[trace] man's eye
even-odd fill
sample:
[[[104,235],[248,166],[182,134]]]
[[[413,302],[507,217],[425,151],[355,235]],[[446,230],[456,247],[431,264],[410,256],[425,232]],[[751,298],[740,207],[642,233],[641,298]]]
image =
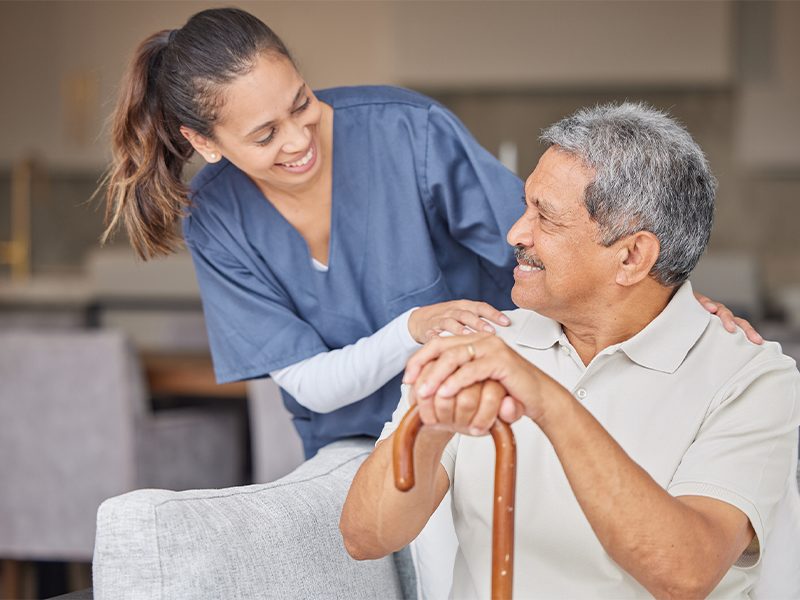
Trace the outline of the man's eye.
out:
[[[537,208],[533,208],[533,212],[534,218],[540,222],[540,223],[544,222],[548,223],[550,222],[548,218],[543,215]]]

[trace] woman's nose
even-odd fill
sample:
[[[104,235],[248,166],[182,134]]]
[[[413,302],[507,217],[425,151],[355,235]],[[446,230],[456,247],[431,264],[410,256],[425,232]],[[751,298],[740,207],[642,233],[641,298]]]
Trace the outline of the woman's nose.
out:
[[[307,150],[311,137],[310,129],[305,125],[298,123],[292,123],[289,128],[285,142],[282,148],[284,152],[289,154]]]

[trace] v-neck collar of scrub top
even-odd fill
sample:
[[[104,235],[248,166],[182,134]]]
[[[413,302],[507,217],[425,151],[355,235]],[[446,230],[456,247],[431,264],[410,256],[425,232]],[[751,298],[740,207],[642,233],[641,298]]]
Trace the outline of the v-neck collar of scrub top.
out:
[[[707,327],[711,316],[697,301],[694,296],[691,283],[687,281],[681,285],[663,311],[641,331],[626,341],[606,348],[598,355],[611,354],[619,350],[623,351],[631,360],[643,367],[671,374],[676,371]],[[514,341],[520,345],[536,349],[547,349],[558,343],[569,344],[560,323],[529,310],[527,319],[520,329]]]
[[[369,179],[369,173],[358,166],[363,162],[351,155],[358,152],[359,144],[349,140],[359,123],[349,123],[346,114],[337,114],[336,102],[324,99],[333,109],[331,196],[331,219],[327,271],[322,271],[314,268],[309,247],[301,234],[268,199],[257,185],[245,173],[238,171],[239,184],[247,196],[258,198],[259,202],[252,202],[252,207],[246,208],[256,224],[266,219],[270,224],[259,232],[258,249],[280,273],[292,273],[296,278],[292,285],[318,297],[326,296],[326,290],[334,278],[344,285],[358,286],[361,281],[366,259],[365,245],[369,195],[354,191],[364,187],[363,179]],[[348,240],[344,244],[340,238]]]

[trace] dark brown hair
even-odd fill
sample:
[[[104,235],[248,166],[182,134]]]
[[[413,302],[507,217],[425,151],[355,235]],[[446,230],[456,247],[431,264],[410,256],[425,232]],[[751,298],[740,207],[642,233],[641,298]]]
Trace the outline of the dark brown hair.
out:
[[[206,10],[193,15],[181,29],[159,31],[143,41],[136,50],[122,83],[111,126],[112,162],[104,181],[107,185],[105,214],[106,228],[100,241],[105,242],[122,223],[137,254],[144,259],[173,252],[181,242],[175,225],[189,205],[188,190],[182,179],[183,167],[195,150],[179,131],[183,125],[213,140],[213,127],[221,107],[223,86],[250,70],[261,53],[271,52],[292,61],[291,55],[279,37],[261,21],[247,12],[232,8]]]

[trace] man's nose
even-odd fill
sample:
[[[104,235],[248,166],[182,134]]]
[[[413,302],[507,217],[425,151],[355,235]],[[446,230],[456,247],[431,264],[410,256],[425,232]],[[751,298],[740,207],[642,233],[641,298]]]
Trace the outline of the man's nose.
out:
[[[527,247],[531,247],[533,244],[533,237],[530,228],[526,226],[524,215],[514,223],[508,232],[507,237],[507,241],[510,245],[515,246],[519,245]]]

